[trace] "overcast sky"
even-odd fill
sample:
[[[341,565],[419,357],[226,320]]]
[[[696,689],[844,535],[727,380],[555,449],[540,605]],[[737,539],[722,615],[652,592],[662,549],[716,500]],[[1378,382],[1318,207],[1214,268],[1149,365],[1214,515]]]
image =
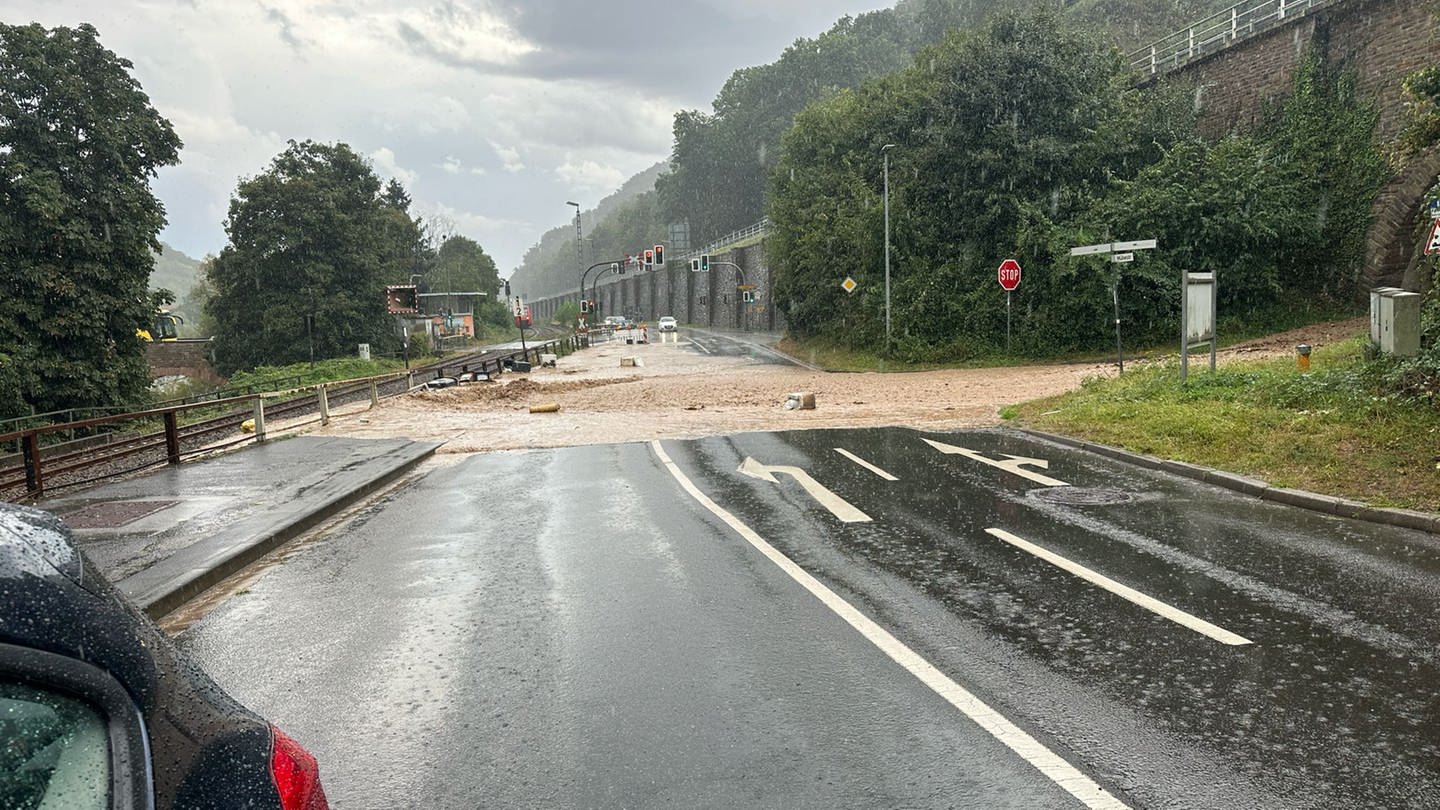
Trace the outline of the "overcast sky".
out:
[[[169,224],[160,237],[196,259],[224,247],[223,219],[238,179],[262,172],[289,140],[343,141],[371,159],[378,174],[404,182],[421,216],[442,218],[486,248],[507,276],[545,229],[571,221],[570,199],[588,209],[633,174],[669,157],[673,114],[680,109],[706,109],[735,68],[772,62],[797,38],[817,36],[843,15],[894,6],[892,0],[279,0],[0,0],[0,19],[9,24],[95,25],[104,46],[135,63],[134,74],[159,112],[171,121],[182,140],[181,165],[164,170],[153,187],[167,208]]]

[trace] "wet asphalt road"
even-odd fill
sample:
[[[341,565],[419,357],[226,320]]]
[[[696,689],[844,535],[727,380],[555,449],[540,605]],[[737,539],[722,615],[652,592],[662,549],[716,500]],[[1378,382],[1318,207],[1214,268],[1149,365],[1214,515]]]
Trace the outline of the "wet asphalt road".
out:
[[[1082,805],[871,644],[677,484],[649,444],[484,455],[436,470],[268,572],[185,634],[181,641],[230,692],[275,721],[318,755],[334,806],[537,807],[1065,807]],[[756,434],[660,444],[697,489],[922,657],[1132,807],[1423,807],[1440,805],[1439,542],[1425,534],[1320,516],[998,431],[934,434],[891,428]],[[1021,547],[1025,541],[1209,624],[1187,626],[1119,596]],[[1048,467],[1011,461],[1006,454],[1048,460]]]

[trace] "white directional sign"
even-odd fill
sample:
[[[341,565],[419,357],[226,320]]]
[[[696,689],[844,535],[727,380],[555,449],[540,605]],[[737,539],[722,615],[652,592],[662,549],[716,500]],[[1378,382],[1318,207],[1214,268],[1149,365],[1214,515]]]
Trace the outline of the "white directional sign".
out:
[[[812,478],[809,474],[799,467],[776,465],[765,465],[748,456],[737,470],[742,474],[772,483],[779,483],[774,474],[783,474],[791,476],[803,487],[808,494],[843,522],[871,522],[870,517]]]
[[[1050,463],[1046,460],[1003,454],[1005,461],[988,458],[976,451],[926,439],[926,443],[943,453],[961,455],[981,463],[998,468],[1043,485],[1052,487],[1069,486],[1067,482],[1061,481],[1023,467],[1031,466],[1047,470]]]
[[[1153,249],[1157,247],[1157,239],[1145,239],[1120,242],[1106,243],[1071,248],[1068,255],[1077,256],[1110,253],[1120,253],[1138,250]]]

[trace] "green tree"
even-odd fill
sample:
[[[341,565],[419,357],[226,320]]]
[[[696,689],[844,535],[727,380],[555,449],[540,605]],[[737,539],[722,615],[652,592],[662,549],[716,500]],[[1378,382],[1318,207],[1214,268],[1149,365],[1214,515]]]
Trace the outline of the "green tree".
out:
[[[452,235],[442,242],[433,265],[427,274],[425,279],[430,292],[486,292],[492,301],[499,284],[498,271],[493,259],[485,252],[479,243],[462,235]]]
[[[1121,317],[1129,340],[1166,342],[1175,331],[1181,270],[1219,272],[1222,315],[1265,318],[1281,308],[1330,296],[1330,306],[1353,290],[1371,201],[1386,173],[1372,142],[1375,112],[1357,100],[1350,76],[1323,69],[1313,54],[1297,72],[1291,96],[1275,108],[1260,134],[1207,144],[1196,135],[1190,89],[1178,85],[1138,92],[1119,54],[1043,9],[1031,13],[999,15],[981,30],[959,32],[917,56],[914,67],[819,103],[802,112],[782,143],[782,159],[771,180],[770,214],[776,229],[769,254],[776,269],[775,298],[797,335],[826,337],[855,348],[876,349],[884,343],[881,147],[892,143],[890,181],[894,347],[902,357],[940,362],[996,352],[1005,341],[1006,301],[995,282],[995,269],[1005,257],[1021,260],[1026,281],[1015,294],[1014,350],[1035,355],[1103,348],[1113,333],[1111,288],[1120,280]],[[1113,239],[1157,237],[1162,247],[1123,267],[1067,255],[1071,246]],[[861,285],[852,296],[837,287],[847,274]]]
[[[146,328],[153,313],[147,287],[165,211],[148,186],[158,167],[176,164],[181,142],[130,74],[133,64],[103,47],[93,26],[47,28],[0,24],[0,257],[0,389],[0,414],[142,402],[150,379],[137,329]]]
[[[892,220],[892,313],[901,352],[919,359],[954,359],[974,355],[1003,342],[1005,296],[997,293],[995,269],[1003,258],[1019,257],[1028,272],[1018,303],[1027,308],[1044,297],[1049,284],[1036,257],[1046,253],[1053,226],[1081,212],[1113,176],[1132,176],[1186,129],[1190,116],[1164,114],[1149,105],[1176,106],[1169,93],[1145,101],[1129,86],[1127,69],[1113,49],[1063,25],[1052,11],[999,15],[981,30],[954,32],[943,43],[921,51],[911,68],[818,103],[800,115],[783,142],[781,162],[772,177],[770,213],[776,229],[771,254],[780,271],[775,284],[775,297],[797,334],[830,336],[857,347],[877,347],[884,340],[882,146],[892,143],[890,181]],[[847,296],[837,285],[848,274],[860,283],[859,292]]]
[[[307,316],[313,316],[316,357],[337,357],[352,354],[357,344],[369,343],[377,353],[397,352],[400,341],[393,318],[386,314],[384,286],[407,281],[418,265],[422,231],[393,192],[383,194],[381,184],[368,162],[345,144],[319,144],[308,141],[291,143],[260,176],[241,181],[231,201],[225,225],[229,241],[206,274],[213,293],[205,310],[215,321],[216,357],[223,371],[297,362],[308,358]]]
[[[790,128],[796,115],[812,102],[905,66],[910,51],[894,10],[883,10],[840,19],[827,31],[814,39],[802,38],[789,47],[775,63],[736,70],[713,102],[714,114],[685,110],[675,116],[671,172],[657,183],[664,219],[674,222],[689,221],[693,243],[703,243],[756,222],[765,212],[767,178],[779,159],[781,135]]]

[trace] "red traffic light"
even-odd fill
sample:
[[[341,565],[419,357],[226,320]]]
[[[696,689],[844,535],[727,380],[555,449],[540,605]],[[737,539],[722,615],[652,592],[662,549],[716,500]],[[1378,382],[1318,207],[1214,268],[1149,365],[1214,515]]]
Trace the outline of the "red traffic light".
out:
[[[656,244],[653,248],[654,265],[658,267],[664,265],[664,250],[663,245]]]
[[[655,262],[655,251],[652,249],[646,249],[644,252],[644,264],[647,266],[653,266]]]

